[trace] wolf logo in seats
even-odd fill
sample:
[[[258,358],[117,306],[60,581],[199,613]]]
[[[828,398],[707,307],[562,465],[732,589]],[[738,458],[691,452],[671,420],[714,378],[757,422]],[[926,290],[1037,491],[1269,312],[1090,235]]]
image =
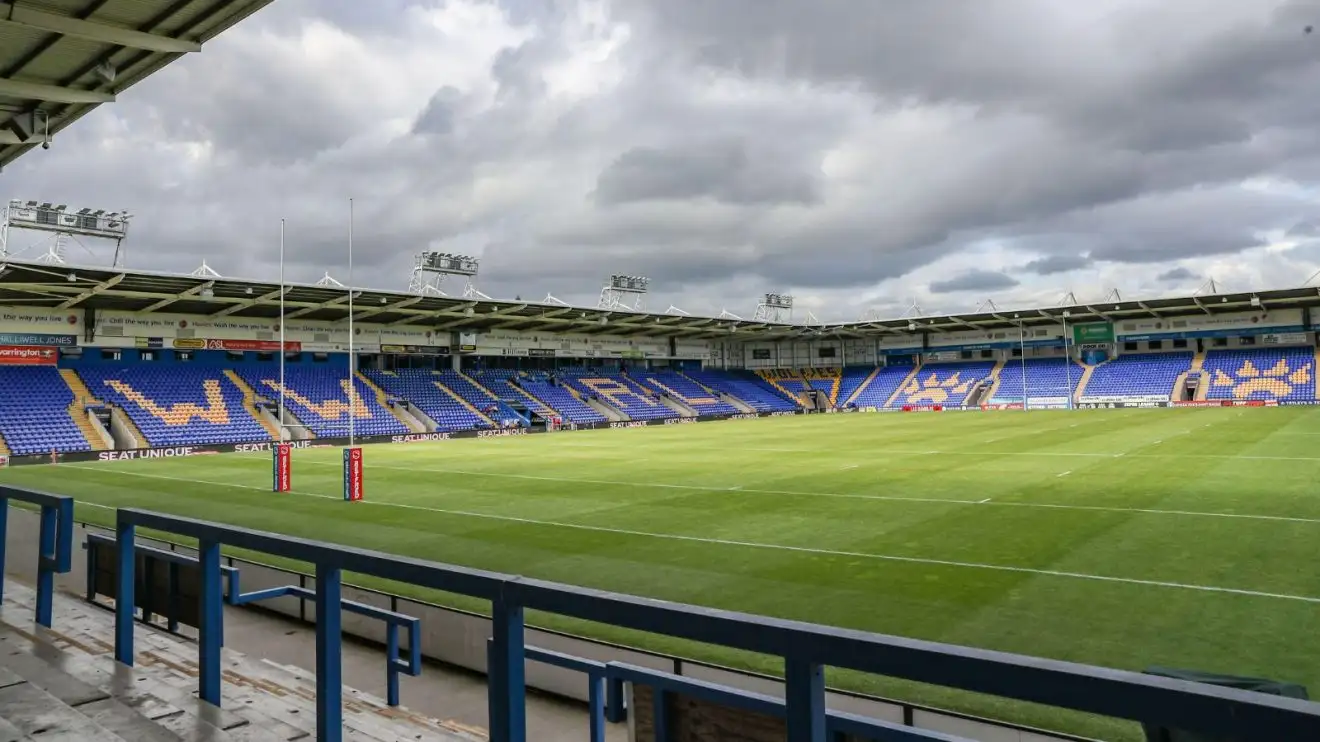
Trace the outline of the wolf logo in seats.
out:
[[[1273,367],[1265,370],[1259,369],[1248,359],[1230,375],[1218,369],[1213,373],[1212,386],[1219,388],[1230,387],[1232,399],[1242,400],[1252,398],[1255,394],[1275,398],[1286,397],[1294,393],[1296,387],[1313,383],[1312,366],[1311,362],[1305,362],[1295,368],[1291,368],[1287,358],[1279,358]]]
[[[331,399],[317,403],[273,380],[266,379],[262,382],[278,394],[282,391],[285,397],[301,405],[324,420],[338,420],[347,413],[358,419],[372,419],[372,414],[352,383],[347,379],[341,379],[338,384],[344,392],[349,402],[338,399]]]
[[[923,381],[915,378],[903,389],[904,394],[909,395],[905,401],[913,405],[923,402],[930,402],[936,404],[941,404],[950,400],[951,396],[963,399],[976,380],[960,380],[962,371],[956,371],[944,379],[939,379],[937,373],[931,372]]]
[[[131,386],[117,379],[108,379],[104,383],[165,424],[171,426],[187,426],[195,418],[217,425],[229,424],[229,412],[222,393],[220,380],[215,379],[203,380],[202,386],[207,405],[203,407],[195,403],[187,402],[163,407]]]

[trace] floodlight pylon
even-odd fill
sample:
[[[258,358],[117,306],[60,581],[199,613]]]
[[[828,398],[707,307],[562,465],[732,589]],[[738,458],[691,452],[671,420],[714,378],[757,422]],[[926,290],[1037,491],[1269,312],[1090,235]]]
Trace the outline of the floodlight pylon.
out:
[[[613,274],[607,283],[602,287],[597,309],[612,311],[622,310],[626,311],[641,312],[645,311],[645,298],[649,288],[649,277],[620,274]]]
[[[489,301],[494,299],[476,288],[474,280],[479,271],[479,260],[469,256],[427,250],[417,254],[411,275],[408,289],[409,293],[430,296],[448,297],[445,287],[451,279],[458,278],[463,280],[463,288],[460,295],[464,299]]]

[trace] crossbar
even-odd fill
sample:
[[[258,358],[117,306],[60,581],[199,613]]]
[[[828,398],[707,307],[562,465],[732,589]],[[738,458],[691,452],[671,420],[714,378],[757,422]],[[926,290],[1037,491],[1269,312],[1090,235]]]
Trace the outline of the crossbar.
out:
[[[38,624],[50,628],[52,624],[54,585],[54,575],[68,573],[72,566],[74,514],[74,502],[71,497],[11,487],[0,486],[0,602],[3,601],[8,512],[11,499],[36,505],[40,508],[39,540],[37,572],[35,619]]]
[[[133,542],[138,526],[193,537],[202,544],[203,599],[211,583],[218,604],[220,579],[217,545],[224,544],[316,564],[318,739],[330,742],[342,740],[342,714],[339,617],[341,578],[344,570],[492,601],[492,640],[488,657],[491,741],[522,742],[526,739],[524,611],[535,610],[782,657],[788,671],[785,712],[794,741],[823,742],[825,730],[823,667],[833,666],[1104,715],[1221,737],[1296,739],[1320,739],[1320,704],[1137,673],[672,603],[437,563],[137,509],[117,510],[120,585],[115,650],[117,661],[133,664]],[[201,679],[202,698],[216,704],[219,700],[219,644],[208,640],[207,610],[203,610]]]

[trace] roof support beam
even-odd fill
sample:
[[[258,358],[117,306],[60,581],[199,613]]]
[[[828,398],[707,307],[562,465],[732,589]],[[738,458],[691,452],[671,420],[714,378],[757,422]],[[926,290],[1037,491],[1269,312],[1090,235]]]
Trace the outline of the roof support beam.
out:
[[[308,306],[285,315],[285,319],[294,319],[312,313],[321,309],[328,308],[349,302],[350,295],[347,293],[344,295],[319,304]],[[355,292],[354,297],[355,298],[361,292]]]
[[[413,305],[421,301],[423,297],[419,296],[415,296],[396,302],[388,304],[366,311],[361,312],[354,315],[354,320],[359,321],[374,316],[385,313],[390,313]]]
[[[68,309],[87,299],[92,297],[118,284],[125,278],[125,274],[118,274],[105,281],[99,283],[82,293],[72,297],[57,305],[55,309]]]
[[[153,52],[182,54],[201,51],[201,45],[196,42],[157,35],[52,13],[14,2],[10,2],[0,7],[0,25],[17,25],[79,39]]]
[[[142,312],[150,312],[157,311],[179,301],[199,294],[214,287],[214,281],[210,281],[194,286],[172,297],[162,299],[140,310]]]
[[[52,85],[19,81],[11,78],[0,78],[0,96],[61,104],[92,104],[111,103],[116,97],[110,93],[77,89]]]
[[[235,303],[211,315],[214,317],[221,317],[228,316],[261,303],[278,298],[281,294],[289,292],[289,287],[280,289],[247,299],[242,300],[241,303]]]

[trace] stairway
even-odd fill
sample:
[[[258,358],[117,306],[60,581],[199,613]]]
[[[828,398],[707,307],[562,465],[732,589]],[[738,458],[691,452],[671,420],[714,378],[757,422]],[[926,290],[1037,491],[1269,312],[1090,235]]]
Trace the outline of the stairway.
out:
[[[94,451],[101,451],[109,449],[104,434],[92,420],[86,408],[90,403],[100,403],[91,393],[81,378],[71,369],[60,369],[59,373],[75,397],[68,407],[68,413],[75,424]]]
[[[11,451],[1,435],[0,437],[0,456],[7,457],[11,455]]]
[[[880,372],[881,367],[875,366],[867,377],[849,396],[842,405],[845,407],[852,404],[874,380]]]
[[[516,395],[523,398],[527,407],[544,417],[550,416],[565,417],[558,411],[554,409],[526,390],[511,381],[507,380],[504,383],[508,385]]]
[[[700,387],[707,392],[713,397],[726,402],[733,406],[741,412],[747,414],[755,414],[755,409],[739,398],[727,392],[718,391],[702,383],[686,373],[682,373],[681,375],[689,381]]]
[[[622,411],[603,399],[590,399],[577,389],[569,385],[565,384],[561,387],[566,390],[583,404],[610,420],[615,422],[630,421],[630,417]]]
[[[1001,359],[996,362],[989,376],[991,383],[987,391],[980,396],[983,403],[994,399],[1001,384],[1000,373],[1006,364],[1006,359]]]
[[[281,440],[280,427],[268,417],[261,415],[256,406],[256,393],[234,370],[226,369],[223,374],[243,393],[243,407],[266,431],[270,436],[271,440],[276,441]]]
[[[1203,366],[1205,358],[1205,350],[1200,350],[1194,356],[1190,368],[1176,377],[1170,396],[1170,400],[1181,400],[1187,379],[1195,372],[1200,372],[1201,380],[1197,387],[1195,399],[1204,399],[1210,381],[1204,373]]]
[[[432,379],[432,383],[437,387],[459,403],[473,414],[477,416],[479,420],[483,421],[495,428],[495,423],[484,413],[479,410],[468,401],[438,380]]]
[[[136,664],[130,668],[113,661],[114,614],[59,593],[55,595],[53,630],[35,626],[31,620],[34,591],[12,579],[6,581],[4,607],[0,614],[0,740],[128,742],[272,742],[315,739],[315,681],[307,672],[223,650],[222,708],[196,698],[198,668],[196,645],[143,625],[135,626]],[[344,738],[358,740],[415,740],[419,742],[475,742],[482,731],[431,718],[345,687],[343,691]]]
[[[799,395],[793,393],[785,387],[775,378],[764,372],[758,372],[760,378],[782,394],[789,400],[793,401],[799,408],[806,406]]]
[[[415,420],[409,416],[404,415],[400,410],[388,403],[388,393],[359,371],[355,373],[356,378],[373,391],[380,406],[388,411],[407,429],[413,433],[420,433],[427,432],[424,428],[419,426]]]
[[[1107,361],[1094,365],[1084,364],[1078,364],[1084,369],[1074,394],[1074,403],[1078,401],[1084,396],[1086,387],[1090,380],[1094,370]]]
[[[921,369],[921,364],[917,364],[903,381],[899,384],[891,395],[886,401],[882,408],[890,408],[900,396],[904,390],[914,379]]]

